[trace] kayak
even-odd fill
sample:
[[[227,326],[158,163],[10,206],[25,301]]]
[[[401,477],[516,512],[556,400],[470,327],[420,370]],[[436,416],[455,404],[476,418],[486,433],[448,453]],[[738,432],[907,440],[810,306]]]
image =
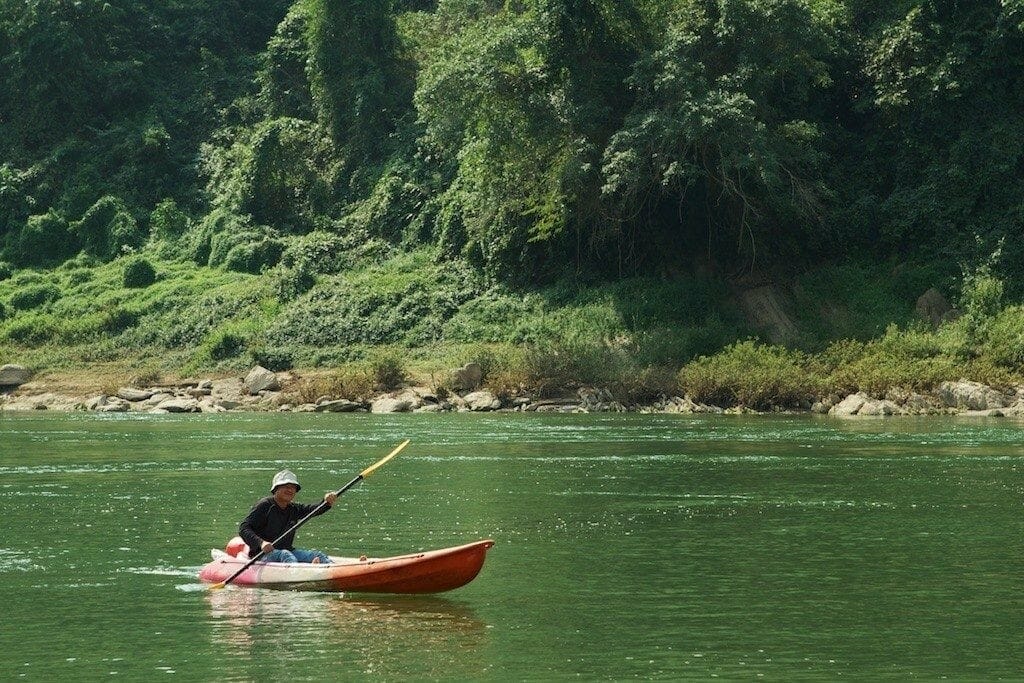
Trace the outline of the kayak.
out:
[[[332,563],[316,564],[298,563],[256,562],[233,580],[232,584],[280,589],[390,593],[438,593],[458,588],[472,581],[480,572],[487,552],[495,543],[491,540],[481,540],[460,546],[387,558],[351,558],[331,556]],[[228,545],[230,553],[215,549],[211,550],[212,560],[200,570],[199,580],[209,583],[218,583],[226,580],[245,565],[249,560],[234,539]]]

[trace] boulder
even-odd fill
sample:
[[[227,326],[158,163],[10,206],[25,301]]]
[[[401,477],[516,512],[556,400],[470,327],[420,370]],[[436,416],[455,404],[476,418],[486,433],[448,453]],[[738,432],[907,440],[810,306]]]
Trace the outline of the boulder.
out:
[[[18,386],[29,381],[32,374],[30,370],[22,366],[13,364],[0,365],[0,387],[7,387]]]
[[[577,412],[579,408],[579,404],[561,404],[537,403],[530,406],[532,412],[538,412],[543,413],[548,412],[569,413],[573,413]],[[469,410],[488,410],[492,408],[478,408],[468,407]]]
[[[935,410],[934,401],[928,397],[917,393],[911,393],[903,403],[905,410],[917,413],[927,413]]]
[[[856,413],[859,416],[888,416],[901,414],[901,410],[898,405],[889,400],[879,400],[867,399]]]
[[[345,399],[337,400],[324,400],[317,403],[313,409],[316,412],[330,412],[334,413],[341,412],[352,412],[360,408],[362,404]]]
[[[501,407],[501,401],[491,392],[487,390],[483,390],[470,393],[462,397],[467,407],[472,411],[486,411],[495,410]]]
[[[245,390],[242,380],[238,378],[227,378],[229,379],[216,380],[212,382],[210,387],[213,395],[234,398],[240,396]],[[200,388],[206,388],[201,382]]]
[[[151,390],[146,390],[127,387],[121,387],[116,394],[117,397],[126,401],[133,402],[144,401],[152,397],[155,393]]]
[[[660,406],[662,410],[669,413],[692,414],[702,412],[694,401],[688,397],[671,397]]]
[[[257,366],[253,367],[243,381],[244,386],[247,392],[252,395],[257,394],[262,391],[276,391],[280,389],[280,384],[276,374],[261,366]]]
[[[838,396],[834,395],[830,395],[813,402],[810,409],[812,413],[821,414],[828,414],[833,406],[839,401]]]
[[[199,402],[195,399],[191,398],[171,398],[160,403],[157,407],[171,413],[185,413],[200,412]]]
[[[91,411],[95,411],[105,406],[109,398],[107,395],[98,395],[86,400],[82,403],[82,407],[86,410]]]
[[[106,397],[106,401],[95,409],[98,412],[128,412],[132,406],[127,400],[114,396],[112,397]]]
[[[943,382],[937,391],[936,396],[943,406],[971,410],[984,410],[1007,407],[1010,403],[1008,397],[1002,393],[990,387],[976,382],[962,380],[957,382]]]
[[[388,413],[409,412],[412,408],[412,402],[405,398],[381,397],[371,402],[371,413]]]
[[[829,414],[842,417],[856,415],[869,398],[863,393],[856,393],[848,396],[830,409]]]
[[[459,368],[452,371],[452,388],[456,391],[471,391],[478,388],[482,380],[482,368],[478,363],[470,362]]]
[[[1004,416],[1020,417],[1024,417],[1024,401],[1019,400],[1002,411]]]

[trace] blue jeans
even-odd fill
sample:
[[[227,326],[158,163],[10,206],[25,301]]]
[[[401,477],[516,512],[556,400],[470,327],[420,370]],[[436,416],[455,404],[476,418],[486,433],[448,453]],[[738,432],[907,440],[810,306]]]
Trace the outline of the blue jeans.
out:
[[[265,562],[300,563],[312,563],[314,558],[319,558],[320,562],[326,564],[331,562],[330,558],[325,554],[319,551],[296,548],[290,551],[282,549],[276,549],[262,558]]]

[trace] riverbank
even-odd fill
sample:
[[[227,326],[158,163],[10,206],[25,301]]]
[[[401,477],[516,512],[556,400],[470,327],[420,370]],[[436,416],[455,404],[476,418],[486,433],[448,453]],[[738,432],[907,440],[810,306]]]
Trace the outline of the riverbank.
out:
[[[539,396],[524,392],[511,394],[480,383],[480,368],[471,363],[455,370],[440,383],[401,382],[389,390],[379,389],[354,396],[324,373],[272,372],[257,365],[246,374],[204,378],[159,379],[151,382],[131,381],[121,384],[122,375],[109,368],[78,375],[46,373],[6,387],[0,393],[0,411],[31,411],[35,410],[164,413],[281,412],[557,412],[567,413],[618,412],[699,414],[818,414],[842,417],[882,417],[906,415],[957,415],[987,417],[1024,417],[1024,385],[1008,392],[968,380],[942,382],[933,391],[915,392],[892,388],[878,396],[861,391],[845,395],[833,394],[761,411],[742,405],[716,405],[693,400],[690,396],[663,395],[646,402],[620,401],[609,388],[596,387],[566,388]]]

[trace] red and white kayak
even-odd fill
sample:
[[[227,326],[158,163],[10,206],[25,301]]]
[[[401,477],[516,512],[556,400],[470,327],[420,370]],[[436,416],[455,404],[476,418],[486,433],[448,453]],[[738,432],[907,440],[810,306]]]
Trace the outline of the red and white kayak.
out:
[[[481,540],[466,545],[387,558],[351,558],[331,556],[332,564],[256,562],[233,580],[233,585],[302,590],[392,593],[437,593],[461,587],[474,579],[481,569],[487,552],[495,543],[491,540]],[[215,583],[225,581],[250,560],[242,553],[232,554],[214,549],[211,553],[213,560],[201,569],[199,577],[202,582]],[[234,540],[228,544],[228,549],[237,551],[238,547]]]

